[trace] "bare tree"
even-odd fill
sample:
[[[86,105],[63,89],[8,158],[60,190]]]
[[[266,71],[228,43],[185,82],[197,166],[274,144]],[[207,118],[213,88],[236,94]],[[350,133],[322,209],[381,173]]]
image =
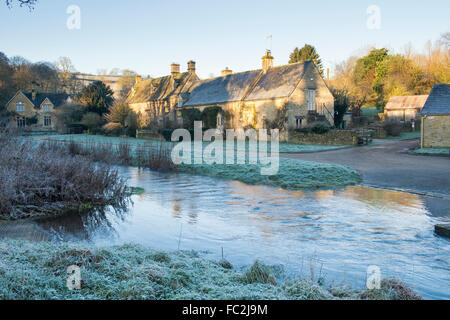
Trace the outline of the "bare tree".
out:
[[[78,87],[76,82],[78,81],[72,76],[76,71],[76,70],[70,58],[66,57],[60,57],[54,64],[57,70],[58,70],[58,74],[63,90],[71,94],[76,93]]]
[[[34,9],[35,4],[39,1],[37,0],[4,0],[6,1],[6,5],[10,8],[12,7],[14,3],[18,3],[20,7],[27,7],[31,10]]]

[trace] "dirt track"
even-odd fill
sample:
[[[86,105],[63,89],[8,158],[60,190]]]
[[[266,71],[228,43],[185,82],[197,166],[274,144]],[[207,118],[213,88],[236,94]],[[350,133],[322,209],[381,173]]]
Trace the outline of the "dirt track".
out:
[[[284,154],[281,156],[291,158],[328,163],[344,165],[351,167],[359,171],[363,177],[363,184],[371,185],[380,187],[406,189],[426,193],[437,193],[446,195],[450,198],[450,157],[421,156],[413,155],[410,152],[419,145],[419,139],[414,140],[392,141],[378,141],[376,145],[323,152],[304,154]]]

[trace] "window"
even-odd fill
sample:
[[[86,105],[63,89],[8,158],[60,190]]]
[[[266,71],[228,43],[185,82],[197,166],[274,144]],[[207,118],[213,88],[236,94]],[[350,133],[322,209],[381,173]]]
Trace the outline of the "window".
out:
[[[44,127],[50,127],[51,125],[51,116],[44,116]]]
[[[25,112],[25,104],[23,102],[20,102],[16,103],[16,112]]]
[[[17,117],[16,119],[17,127],[20,128],[24,128],[26,125],[25,117]]]
[[[51,104],[45,104],[44,107],[44,112],[51,112]]]
[[[308,90],[308,111],[316,111],[315,102],[315,94],[316,94],[315,90]]]
[[[296,116],[296,129],[302,129],[303,125],[303,121],[304,117],[302,116]]]

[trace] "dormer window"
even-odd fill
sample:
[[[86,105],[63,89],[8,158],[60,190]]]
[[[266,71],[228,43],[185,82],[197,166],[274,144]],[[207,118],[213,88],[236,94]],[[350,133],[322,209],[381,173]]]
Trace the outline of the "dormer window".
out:
[[[44,112],[51,112],[51,104],[45,104],[44,107]]]
[[[25,112],[25,104],[23,102],[20,102],[16,103],[16,112]]]

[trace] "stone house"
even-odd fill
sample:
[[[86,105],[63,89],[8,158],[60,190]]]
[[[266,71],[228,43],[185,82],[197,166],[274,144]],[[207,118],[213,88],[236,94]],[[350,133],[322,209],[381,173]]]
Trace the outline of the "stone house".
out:
[[[272,54],[268,50],[262,59],[262,69],[250,71],[235,73],[228,69],[223,70],[220,77],[201,80],[193,73],[189,76],[191,71],[182,75],[176,71],[177,76],[172,75],[167,77],[138,82],[131,92],[129,99],[130,106],[136,111],[149,114],[149,119],[158,118],[159,124],[163,124],[162,116],[166,115],[179,126],[183,124],[182,110],[197,109],[201,111],[209,107],[219,106],[224,112],[217,115],[217,125],[219,129],[252,127],[256,129],[261,128],[276,127],[280,129],[291,129],[302,128],[313,122],[319,121],[334,124],[334,97],[313,62],[298,63],[274,67]],[[175,79],[179,79],[179,85],[174,85]]]
[[[422,120],[421,144],[422,148],[450,148],[450,84],[436,84],[433,88],[427,100],[421,113]]]
[[[420,120],[420,114],[428,98],[428,95],[419,95],[417,96],[397,96],[391,97],[389,101],[385,107],[384,113],[386,119],[394,119],[399,121],[406,122],[413,120]]]
[[[180,73],[180,64],[171,64],[171,75],[158,78],[143,80],[139,77],[136,77],[136,83],[129,94],[127,101],[133,111],[140,115],[140,125],[144,127],[149,125],[161,128],[176,123],[176,107],[182,103],[183,97],[185,98],[193,84],[200,80],[196,73],[196,65],[194,61],[188,61],[188,72]]]
[[[56,113],[58,107],[63,105],[69,101],[70,97],[64,93],[40,93],[34,90],[31,92],[26,92],[19,90],[6,105],[6,110],[12,115],[11,126],[28,130],[36,130],[51,131],[56,129],[57,125],[57,120]]]

